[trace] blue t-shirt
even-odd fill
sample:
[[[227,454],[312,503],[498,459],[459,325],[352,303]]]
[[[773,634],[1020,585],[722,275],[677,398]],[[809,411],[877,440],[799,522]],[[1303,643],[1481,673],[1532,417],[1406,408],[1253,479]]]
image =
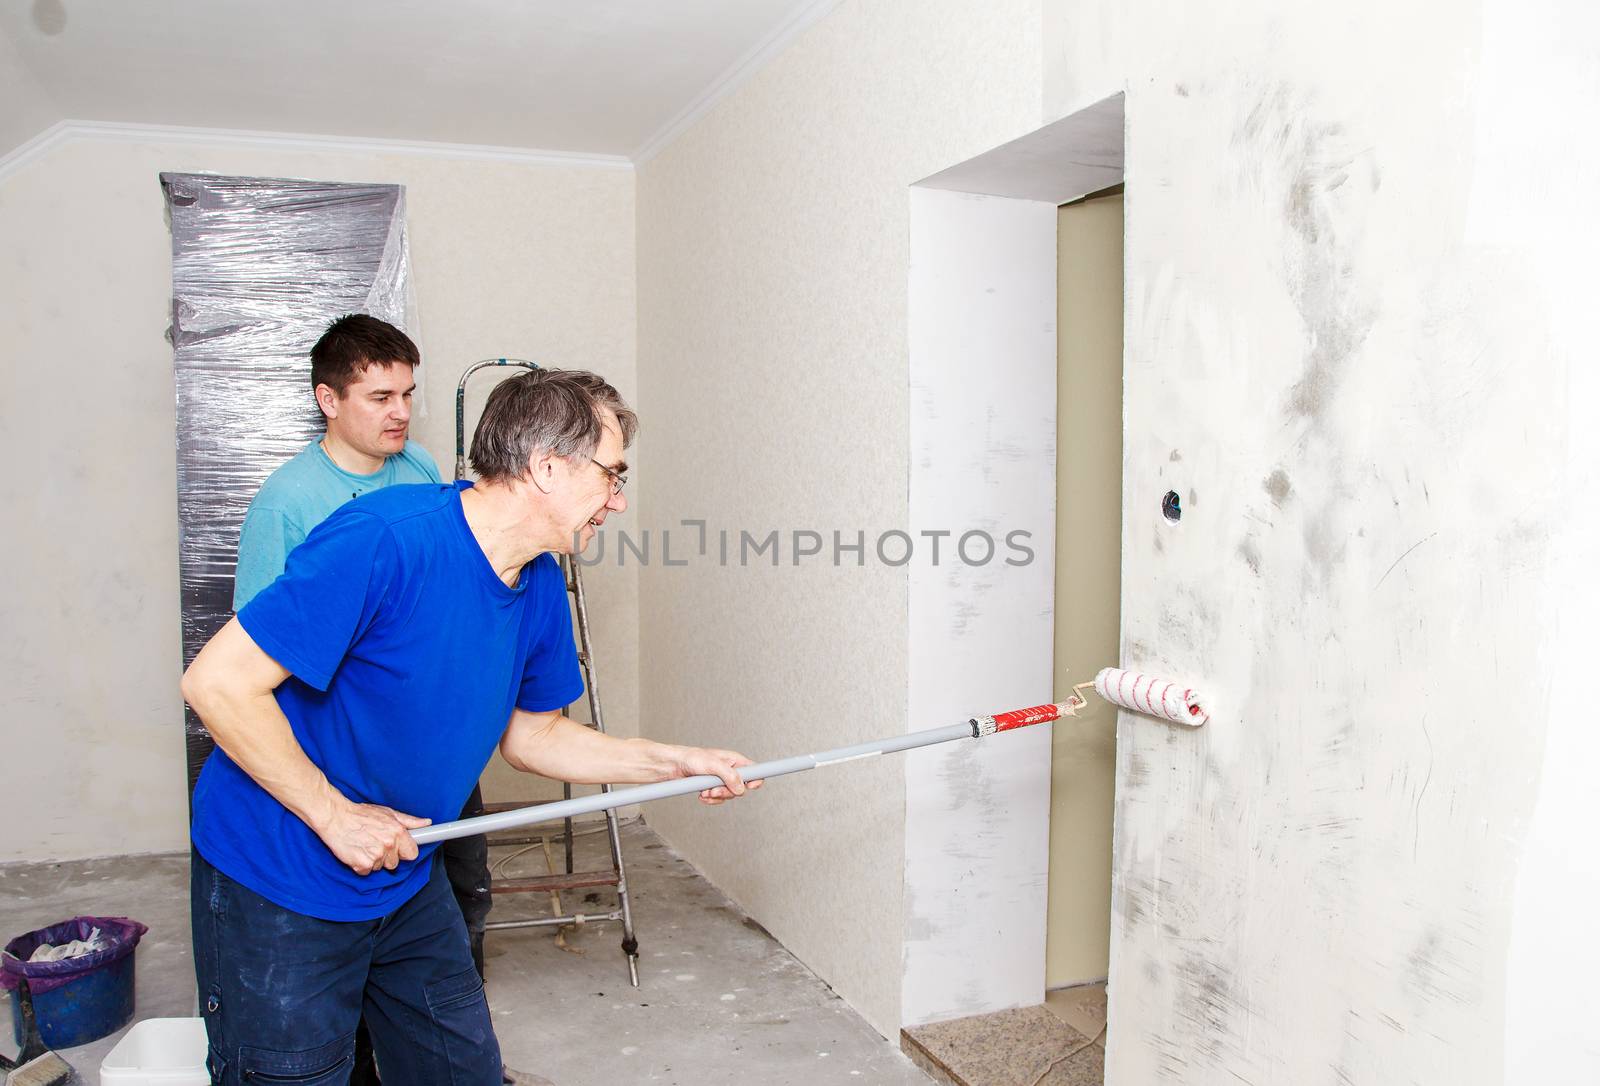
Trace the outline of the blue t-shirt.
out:
[[[430,455],[419,445],[408,440],[400,453],[389,456],[377,472],[359,475],[342,469],[327,455],[318,438],[273,472],[265,481],[248,508],[241,530],[235,576],[234,609],[238,611],[284,571],[286,558],[330,513],[355,497],[396,484],[441,482],[440,472]]]
[[[460,495],[470,484],[392,486],[349,502],[332,514],[289,556],[286,571],[238,614],[239,623],[260,648],[293,674],[274,693],[302,749],[344,796],[441,822],[456,818],[508,725],[514,706],[534,713],[558,709],[576,700],[583,690],[562,571],[548,553],[525,565],[515,589],[500,580],[468,527]],[[390,913],[425,885],[433,845],[423,846],[418,860],[361,877],[340,863],[316,835],[218,749],[208,758],[194,790],[192,841],[208,862],[238,882],[292,911],[328,920],[370,920]]]

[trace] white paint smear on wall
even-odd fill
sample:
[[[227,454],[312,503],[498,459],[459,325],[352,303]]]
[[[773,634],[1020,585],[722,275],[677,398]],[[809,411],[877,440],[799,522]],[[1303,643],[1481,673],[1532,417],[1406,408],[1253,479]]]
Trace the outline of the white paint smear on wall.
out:
[[[954,536],[938,566],[924,547],[910,565],[908,710],[914,728],[1050,701],[1053,663],[1056,209],[1053,204],[914,188],[910,191],[911,532],[985,530],[1000,538],[1019,530],[1035,553],[1027,565],[1010,566],[1001,558],[979,567],[953,560]],[[906,925],[902,1017],[907,1025],[1037,1003],[1043,999],[1048,857],[1050,732],[1039,728],[912,753],[906,765]]]
[[[1506,1083],[1575,1081],[1600,1074],[1600,1027],[1593,980],[1600,975],[1600,940],[1595,934],[1594,903],[1600,900],[1600,849],[1593,844],[1600,821],[1600,736],[1592,706],[1592,677],[1600,646],[1595,617],[1600,614],[1600,557],[1590,496],[1600,492],[1600,429],[1593,417],[1600,398],[1600,372],[1594,364],[1594,315],[1600,292],[1593,243],[1600,235],[1600,203],[1596,199],[1600,149],[1592,138],[1574,138],[1574,117],[1596,118],[1600,95],[1600,7],[1550,2],[1513,4],[1498,0],[1485,4],[1482,61],[1476,96],[1478,121],[1467,230],[1470,243],[1526,255],[1531,292],[1543,300],[1550,345],[1567,378],[1548,398],[1567,440],[1566,464],[1554,478],[1534,483],[1561,512],[1550,567],[1556,618],[1548,625],[1541,672],[1529,680],[1548,682],[1550,709],[1537,795],[1517,868],[1507,970],[1504,1073]]]

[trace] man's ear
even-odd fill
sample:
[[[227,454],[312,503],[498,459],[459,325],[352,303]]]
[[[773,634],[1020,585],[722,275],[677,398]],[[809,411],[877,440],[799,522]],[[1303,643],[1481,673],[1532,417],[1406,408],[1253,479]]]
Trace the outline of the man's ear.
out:
[[[551,493],[554,488],[557,457],[537,450],[530,455],[528,477],[534,486],[545,494]]]
[[[339,394],[328,384],[318,384],[315,388],[314,392],[317,404],[326,418],[331,419],[338,417]]]

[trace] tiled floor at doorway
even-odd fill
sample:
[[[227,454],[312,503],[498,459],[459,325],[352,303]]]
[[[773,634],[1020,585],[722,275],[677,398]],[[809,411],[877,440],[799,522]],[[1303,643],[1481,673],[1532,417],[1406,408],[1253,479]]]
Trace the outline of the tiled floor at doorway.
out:
[[[902,1048],[934,1081],[951,1086],[1102,1086],[1106,1005],[1105,985],[1099,983],[1049,992],[1045,1004],[915,1027],[902,1032]]]

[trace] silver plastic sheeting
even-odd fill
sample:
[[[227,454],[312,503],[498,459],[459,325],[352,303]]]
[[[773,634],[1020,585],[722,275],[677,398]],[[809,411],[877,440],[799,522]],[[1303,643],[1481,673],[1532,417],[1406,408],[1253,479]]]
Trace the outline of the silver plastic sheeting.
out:
[[[359,311],[407,328],[408,264],[402,186],[161,173],[173,242],[173,302],[168,337],[173,344],[176,388],[182,639],[184,666],[230,617],[239,531],[249,503],[267,476],[323,430],[311,391],[309,350],[331,320]],[[212,745],[196,715],[184,708],[190,789]]]

